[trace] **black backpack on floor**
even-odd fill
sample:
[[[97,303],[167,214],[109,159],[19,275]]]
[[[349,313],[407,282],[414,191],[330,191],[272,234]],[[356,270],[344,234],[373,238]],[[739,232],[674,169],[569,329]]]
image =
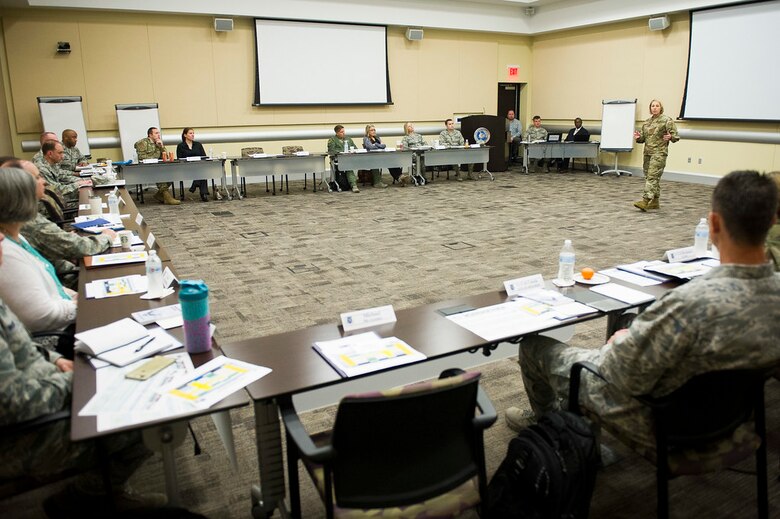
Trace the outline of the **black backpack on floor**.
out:
[[[565,411],[557,411],[542,416],[537,423],[525,429],[510,441],[507,454],[489,483],[487,517],[493,519],[587,519],[598,466],[598,446],[593,433],[582,417]]]
[[[352,189],[348,181],[346,173],[337,169],[334,174],[334,181],[330,181],[330,186],[332,191],[348,191]]]

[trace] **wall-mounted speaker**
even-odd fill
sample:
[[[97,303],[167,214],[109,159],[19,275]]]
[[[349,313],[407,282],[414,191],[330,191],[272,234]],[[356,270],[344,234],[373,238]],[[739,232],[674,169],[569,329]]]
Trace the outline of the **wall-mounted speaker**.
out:
[[[214,18],[214,27],[215,31],[220,32],[227,32],[233,30],[233,19],[227,18]]]
[[[670,25],[669,17],[666,15],[663,16],[650,18],[648,24],[650,31],[659,31],[667,29]]]
[[[422,29],[414,28],[407,28],[406,32],[406,36],[407,40],[412,41],[421,41],[423,38],[424,32]]]

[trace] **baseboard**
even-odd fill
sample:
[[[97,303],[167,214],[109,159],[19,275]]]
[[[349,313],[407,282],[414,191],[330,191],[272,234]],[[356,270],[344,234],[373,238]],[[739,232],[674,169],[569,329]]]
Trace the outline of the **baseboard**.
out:
[[[687,172],[671,171],[667,169],[663,174],[662,179],[668,181],[681,182],[694,184],[715,185],[720,180],[721,176],[707,174]],[[631,172],[633,176],[644,179],[643,168],[627,166],[619,166],[620,169]],[[601,171],[614,168],[614,164],[600,164]]]

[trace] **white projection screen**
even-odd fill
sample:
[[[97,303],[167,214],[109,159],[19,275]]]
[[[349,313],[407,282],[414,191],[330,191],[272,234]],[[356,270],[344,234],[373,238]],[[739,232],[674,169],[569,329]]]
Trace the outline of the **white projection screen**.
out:
[[[777,86],[780,81],[780,60],[778,56],[780,45],[780,1],[765,1],[691,12],[691,25],[688,73],[681,117],[688,119],[711,119],[765,121],[780,121],[780,99]]]
[[[386,37],[386,26],[293,21],[272,19],[255,19],[256,51],[257,70],[254,106],[279,105],[332,105],[391,104],[388,69]]]

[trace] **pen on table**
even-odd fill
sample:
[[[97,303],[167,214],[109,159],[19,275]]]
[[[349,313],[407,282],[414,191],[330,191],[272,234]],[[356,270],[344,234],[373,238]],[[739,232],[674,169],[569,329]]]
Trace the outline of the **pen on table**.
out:
[[[154,337],[149,337],[149,338],[135,349],[134,352],[137,353],[143,350],[147,344],[148,344],[154,340]]]

